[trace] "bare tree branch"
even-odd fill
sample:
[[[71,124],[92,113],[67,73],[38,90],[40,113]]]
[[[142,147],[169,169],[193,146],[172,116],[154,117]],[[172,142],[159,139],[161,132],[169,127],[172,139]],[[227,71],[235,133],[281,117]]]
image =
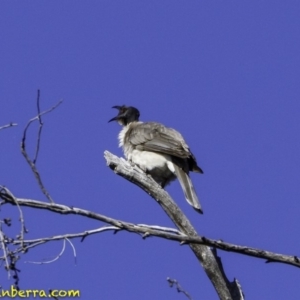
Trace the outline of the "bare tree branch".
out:
[[[42,182],[41,177],[36,167],[36,161],[38,156],[40,145],[40,141],[43,124],[42,119],[41,120],[42,115],[46,114],[52,111],[58,107],[62,102],[64,100],[61,100],[55,105],[46,111],[40,112],[40,103],[39,105],[40,97],[40,92],[38,89],[37,100],[37,105],[38,115],[35,117],[29,120],[24,130],[23,136],[21,144],[21,151],[26,160],[31,168],[43,193],[51,203],[55,203],[54,202],[49,193],[46,189]],[[27,131],[32,122],[33,122],[38,120],[39,124],[39,128],[37,138],[35,155],[33,160],[31,160],[26,150],[26,137]]]
[[[66,238],[70,239],[77,238],[84,238],[90,235],[99,233],[110,230],[116,232],[124,230],[130,232],[140,234],[145,239],[154,236],[179,242],[182,244],[197,244],[204,245],[229,252],[233,252],[266,260],[266,262],[276,262],[291,265],[300,268],[300,258],[297,256],[291,256],[272,252],[256,248],[246,246],[242,246],[222,241],[199,236],[191,237],[173,228],[161,227],[155,225],[135,224],[115,219],[83,209],[59,204],[52,204],[41,201],[29,199],[25,199],[14,197],[14,199],[6,192],[7,188],[0,186],[0,198],[2,201],[1,205],[7,204],[16,205],[15,201],[17,201],[19,206],[31,207],[34,208],[48,210],[57,213],[78,215],[100,221],[111,225],[113,226],[107,226],[72,234],[59,235],[51,237],[46,237],[30,240],[24,240],[24,247],[30,249],[29,245],[37,246],[35,243],[43,244],[49,241],[61,240]],[[21,240],[14,240],[12,244],[17,245],[21,244]]]
[[[160,187],[151,177],[146,175],[142,170],[136,166],[133,166],[128,162],[115,156],[107,151],[105,151],[104,155],[108,165],[114,172],[142,188],[147,193],[158,202],[158,203],[180,231],[190,237],[195,238],[199,236],[187,217],[183,213],[167,192]],[[242,299],[240,298],[234,298],[235,293],[234,292],[235,288],[222,271],[211,249],[204,245],[191,243],[189,245],[192,250],[204,269],[207,275],[211,281],[218,294],[220,299]]]
[[[82,242],[87,236],[104,232],[105,231],[112,231],[116,232],[116,231],[120,230],[120,228],[113,226],[105,226],[100,228],[89,230],[82,232],[73,234],[55,235],[57,236],[39,238],[31,240],[24,240],[25,248],[24,246],[25,251],[40,245],[48,242],[62,240],[67,240],[70,244],[70,239],[78,238],[82,238]],[[22,251],[22,248],[18,248],[14,250],[14,254]],[[14,245],[19,245],[20,241],[15,240],[11,243]],[[72,246],[75,259],[76,257],[76,252],[74,247]]]
[[[14,284],[17,289],[19,289],[19,276],[18,274],[21,270],[17,269],[16,264],[19,258],[19,256],[14,254],[9,248],[8,245],[14,240],[10,238],[9,238],[4,234],[2,226],[3,223],[9,226],[10,226],[10,221],[7,221],[7,219],[4,219],[4,221],[0,221],[0,247],[2,248],[3,252],[3,257],[0,258],[5,262],[5,268],[8,274],[8,279],[10,279],[11,275],[14,280]]]
[[[11,275],[10,272],[10,265],[8,259],[8,254],[7,243],[6,243],[4,235],[2,229],[2,222],[0,222],[0,239],[1,247],[3,251],[3,255],[5,262],[5,267],[8,273],[8,279],[9,279]]]
[[[15,126],[19,125],[16,123],[11,123],[13,122],[10,123],[6,125],[1,126],[0,129],[0,130],[9,128]]]
[[[5,191],[14,201],[18,209],[20,217],[19,218],[20,223],[21,221],[21,226],[20,235],[16,237],[20,242],[21,243],[21,247],[22,251],[25,250],[24,247],[24,236],[26,232],[27,234],[27,230],[25,226],[25,222],[24,220],[23,213],[19,205],[17,200],[11,192],[7,189],[5,189]]]

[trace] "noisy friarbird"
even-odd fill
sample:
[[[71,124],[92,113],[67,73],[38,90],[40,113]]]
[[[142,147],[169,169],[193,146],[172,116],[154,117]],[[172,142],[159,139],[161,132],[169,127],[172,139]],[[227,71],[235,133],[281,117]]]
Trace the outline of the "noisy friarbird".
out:
[[[198,166],[195,158],[181,134],[177,131],[162,124],[154,122],[148,122],[144,123],[139,121],[140,112],[134,107],[128,106],[112,106],[119,110],[119,114],[108,122],[116,121],[123,127],[119,135],[119,146],[122,147],[126,158],[130,161],[137,165],[144,171],[152,176],[152,178],[164,188],[168,184],[172,181],[178,178],[186,199],[191,206],[200,213],[203,213],[202,209],[191,180],[189,176],[189,171],[203,173],[202,169]]]

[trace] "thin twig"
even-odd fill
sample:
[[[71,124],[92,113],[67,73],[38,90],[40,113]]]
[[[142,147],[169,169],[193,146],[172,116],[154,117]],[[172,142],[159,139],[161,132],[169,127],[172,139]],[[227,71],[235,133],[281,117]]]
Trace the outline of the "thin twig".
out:
[[[169,282],[169,286],[172,287],[175,285],[178,293],[183,293],[188,299],[192,300],[192,298],[189,294],[189,293],[184,290],[180,285],[177,280],[173,279],[172,279],[168,277],[167,280]]]
[[[24,240],[24,242],[25,246],[16,248],[13,252],[15,254],[21,252],[27,251],[30,249],[46,243],[48,242],[62,240],[67,239],[68,242],[70,242],[69,238],[70,239],[78,238],[82,238],[81,241],[83,241],[87,236],[99,233],[106,231],[113,231],[115,232],[120,230],[120,228],[113,226],[106,226],[99,228],[82,232],[74,234],[56,235],[58,236],[49,237],[45,237],[32,240]],[[18,245],[22,242],[15,240],[11,243],[14,245]],[[75,259],[75,264],[76,262],[76,253],[75,249],[73,245],[70,246],[72,246]],[[0,257],[0,260],[4,258]]]
[[[76,250],[72,242],[67,238],[65,238],[66,242],[67,240],[68,242],[72,248],[73,250],[73,252],[75,263],[76,266],[77,262]]]
[[[6,125],[1,126],[0,129],[0,130],[9,128],[15,126],[19,125],[16,123],[11,123],[13,122],[10,123]]]
[[[38,90],[37,101],[37,108],[38,114],[39,128],[37,138],[36,148],[36,152],[33,160],[33,164],[35,164],[37,160],[38,155],[40,146],[41,132],[42,132],[43,124],[41,117],[40,106],[40,90]]]
[[[64,239],[63,242],[63,247],[60,253],[53,259],[48,261],[38,262],[30,261],[26,261],[26,263],[41,264],[47,264],[52,263],[59,259],[61,257],[65,250],[66,243],[66,239]]]
[[[22,210],[21,209],[16,198],[14,196],[6,187],[2,187],[1,190],[3,189],[14,201],[19,211],[19,215],[20,215],[19,219],[21,224],[21,227],[19,239],[21,243],[21,250],[22,248],[24,252],[25,251],[24,246],[24,236],[26,232],[27,234],[26,226],[25,228],[25,223]]]
[[[78,233],[73,234],[69,234],[59,235],[51,237],[45,237],[36,239],[28,240],[24,240],[25,245],[26,243],[25,249],[27,250],[36,246],[52,241],[56,241],[66,239],[83,238],[88,236],[106,231],[114,231],[119,230],[121,229],[115,226],[105,226],[103,227]],[[20,243],[20,241],[16,240],[15,240],[11,243],[15,245],[21,244]]]
[[[55,105],[46,111],[40,112],[40,104],[39,106],[40,93],[38,89],[37,101],[38,115],[35,117],[29,120],[24,130],[23,136],[21,144],[21,151],[26,160],[31,168],[38,182],[39,186],[43,193],[51,203],[55,203],[54,202],[49,193],[42,182],[41,177],[36,167],[36,161],[38,156],[40,145],[40,141],[43,123],[42,124],[41,116],[48,113],[52,111],[56,108],[61,104],[63,100],[61,100]],[[34,122],[35,121],[39,121],[39,127],[37,139],[36,150],[35,155],[33,160],[31,160],[26,150],[26,139],[27,131],[32,122]]]
[[[11,275],[10,272],[10,265],[8,259],[8,252],[4,236],[2,229],[2,224],[0,221],[0,241],[3,252],[3,254],[5,262],[5,267],[8,273],[8,279],[9,279]]]

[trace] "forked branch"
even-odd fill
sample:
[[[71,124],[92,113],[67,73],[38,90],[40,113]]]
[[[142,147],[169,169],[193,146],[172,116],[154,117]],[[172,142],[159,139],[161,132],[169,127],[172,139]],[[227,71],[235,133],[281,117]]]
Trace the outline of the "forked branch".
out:
[[[40,109],[40,92],[38,89],[37,98],[37,108],[38,114],[34,118],[30,119],[25,128],[23,134],[21,145],[21,152],[29,165],[37,180],[39,186],[45,196],[46,196],[50,203],[54,203],[54,202],[49,193],[45,187],[43,183],[40,175],[38,171],[36,166],[36,162],[38,157],[40,146],[40,142],[43,125],[42,118],[42,116],[48,113],[49,113],[58,107],[62,102],[62,100],[61,100],[55,105],[49,109],[45,111],[41,112]],[[39,127],[37,137],[35,154],[33,159],[31,159],[27,151],[26,150],[26,141],[27,131],[30,126],[34,121],[38,121],[39,123]]]

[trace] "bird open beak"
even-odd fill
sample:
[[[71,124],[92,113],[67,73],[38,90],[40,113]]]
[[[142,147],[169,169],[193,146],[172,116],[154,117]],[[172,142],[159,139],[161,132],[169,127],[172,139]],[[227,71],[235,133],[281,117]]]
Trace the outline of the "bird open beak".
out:
[[[120,116],[117,116],[113,118],[108,121],[108,123],[113,121],[117,121],[119,117]]]
[[[120,114],[120,110],[122,109],[122,106],[114,106],[111,108],[115,108],[119,110],[119,114],[115,117],[109,120],[108,122],[117,121],[119,121],[120,118],[124,117],[124,114]]]

